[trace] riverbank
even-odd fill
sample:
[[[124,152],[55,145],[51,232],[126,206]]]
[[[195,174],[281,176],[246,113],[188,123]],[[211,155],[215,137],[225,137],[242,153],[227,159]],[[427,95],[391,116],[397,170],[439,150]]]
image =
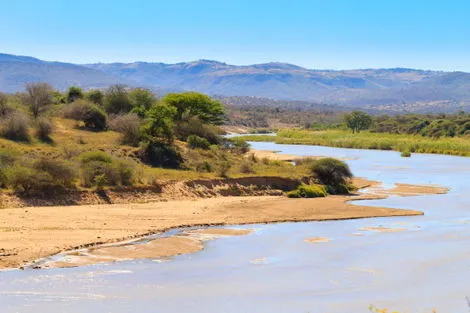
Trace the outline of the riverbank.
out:
[[[346,196],[329,196],[325,198],[305,199],[290,199],[280,196],[240,197],[220,197],[192,200],[174,200],[150,203],[39,207],[0,209],[0,268],[16,268],[38,259],[65,251],[83,247],[90,247],[105,243],[118,242],[179,227],[194,226],[228,225],[282,222],[317,221],[393,216],[422,215],[419,211],[352,205],[348,201],[385,198],[389,196],[371,193]],[[358,179],[354,182],[360,188],[373,186],[377,189],[376,183]],[[431,187],[426,189],[426,193],[443,193],[443,188]],[[177,254],[186,253],[180,250]]]
[[[250,141],[268,141],[280,144],[298,144],[327,146],[343,148],[406,151],[420,153],[425,153],[440,154],[462,156],[470,156],[470,141],[464,137],[448,137],[436,139],[414,135],[378,133],[364,132],[353,134],[349,131],[339,130],[332,130],[312,131],[292,129],[279,131],[277,136],[249,135],[241,137],[245,140]]]

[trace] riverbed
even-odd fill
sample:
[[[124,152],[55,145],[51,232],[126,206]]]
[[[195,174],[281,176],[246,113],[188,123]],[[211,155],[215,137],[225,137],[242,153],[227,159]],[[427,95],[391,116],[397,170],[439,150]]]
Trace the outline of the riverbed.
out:
[[[203,251],[167,259],[129,261],[65,269],[10,271],[0,272],[0,294],[1,312],[287,312],[333,313],[338,312],[367,312],[370,305],[411,312],[430,312],[434,308],[441,312],[468,312],[465,296],[470,295],[470,249],[467,248],[470,236],[470,195],[467,183],[470,170],[470,158],[419,154],[415,154],[410,158],[402,158],[398,152],[348,149],[267,143],[252,143],[253,149],[279,151],[286,154],[305,156],[329,156],[345,159],[356,175],[383,182],[387,188],[397,182],[412,184],[433,184],[450,188],[449,194],[412,197],[393,197],[383,200],[362,201],[361,205],[365,204],[424,211],[425,216],[378,218],[340,221],[234,226],[256,230],[249,235],[222,238],[206,242]]]

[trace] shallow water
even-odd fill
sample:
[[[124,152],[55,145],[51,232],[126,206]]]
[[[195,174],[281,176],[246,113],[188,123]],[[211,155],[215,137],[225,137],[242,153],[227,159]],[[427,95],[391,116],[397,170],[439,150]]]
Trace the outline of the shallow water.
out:
[[[267,143],[251,143],[255,149],[280,151],[284,153],[302,155],[319,155],[346,158],[355,175],[382,181],[389,186],[396,182],[415,184],[436,184],[452,188],[448,194],[413,197],[394,197],[384,200],[366,201],[367,204],[420,210],[425,212],[425,216],[365,219],[340,221],[241,226],[258,230],[251,235],[218,239],[205,243],[205,250],[195,254],[180,256],[166,262],[155,260],[135,261],[67,269],[33,270],[0,272],[0,312],[232,312],[310,312],[314,313],[345,312],[367,312],[370,304],[411,312],[430,312],[433,307],[439,312],[468,313],[465,296],[470,295],[470,221],[470,195],[467,181],[470,170],[470,158],[416,154],[409,158],[401,158],[398,152],[344,149]],[[401,232],[386,233],[359,230],[363,227],[377,227],[406,228]],[[327,237],[331,241],[323,243],[308,243],[303,240],[313,237]]]

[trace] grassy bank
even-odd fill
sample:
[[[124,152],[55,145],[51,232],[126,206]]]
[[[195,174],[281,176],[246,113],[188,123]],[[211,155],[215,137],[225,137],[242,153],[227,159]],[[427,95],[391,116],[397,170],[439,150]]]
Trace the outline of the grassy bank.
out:
[[[353,134],[349,131],[339,130],[311,131],[301,130],[282,130],[275,136],[262,136],[258,135],[244,136],[243,139],[250,141],[268,141],[280,144],[299,144],[329,146],[343,148],[386,150],[405,151],[420,153],[424,153],[443,154],[461,156],[470,156],[470,140],[465,137],[443,138],[435,139],[418,135],[392,134],[364,132]]]

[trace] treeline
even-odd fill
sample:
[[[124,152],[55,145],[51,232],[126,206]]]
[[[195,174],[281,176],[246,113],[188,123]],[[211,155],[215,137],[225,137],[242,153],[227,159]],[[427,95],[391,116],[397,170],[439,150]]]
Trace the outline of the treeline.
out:
[[[470,114],[463,111],[455,114],[415,114],[395,115],[391,116],[387,115],[373,116],[361,111],[355,111],[343,115],[343,128],[349,128],[354,134],[364,130],[376,133],[418,135],[433,138],[463,136],[470,135]],[[330,124],[322,125],[326,129],[338,128],[338,124]]]
[[[462,111],[456,114],[438,114],[428,115],[414,114],[390,116],[384,115],[375,117],[371,127],[371,131],[380,133],[401,134],[421,135],[427,137],[435,138],[444,137],[465,136],[470,134],[470,114],[466,113]]]
[[[289,127],[300,127],[308,129],[315,127],[320,128],[335,124],[341,123],[342,113],[334,110],[324,109],[320,109],[309,107],[305,108],[297,107],[273,106],[263,105],[227,105],[227,118],[226,125],[241,126],[256,129],[273,129]]]

